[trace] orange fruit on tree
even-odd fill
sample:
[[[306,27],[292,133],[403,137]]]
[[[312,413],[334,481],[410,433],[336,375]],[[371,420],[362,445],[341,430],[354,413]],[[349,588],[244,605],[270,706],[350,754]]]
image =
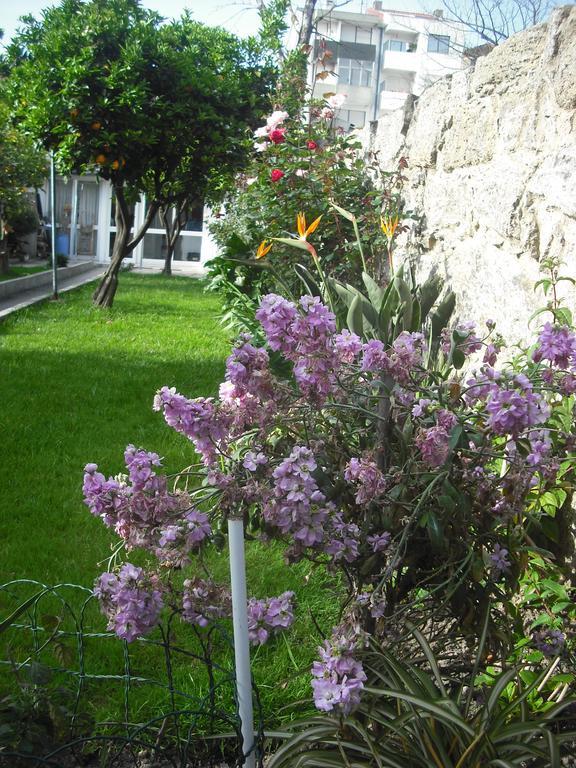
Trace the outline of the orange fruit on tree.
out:
[[[102,126],[100,122],[98,121],[94,121],[91,125],[91,129],[95,131],[99,131]]]
[[[104,154],[100,154],[96,156],[95,161],[97,164],[101,165],[105,164],[107,159],[105,155]]]

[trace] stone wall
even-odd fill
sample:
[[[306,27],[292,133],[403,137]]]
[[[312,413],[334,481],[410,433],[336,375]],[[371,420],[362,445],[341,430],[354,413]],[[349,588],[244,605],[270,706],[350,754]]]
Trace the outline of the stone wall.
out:
[[[458,316],[480,322],[493,317],[510,344],[527,336],[526,323],[535,308],[542,305],[542,295],[533,293],[533,283],[538,279],[540,261],[549,256],[562,255],[565,265],[563,272],[576,278],[576,6],[556,7],[548,21],[516,35],[476,62],[474,67],[443,78],[404,108],[380,120],[364,133],[365,146],[378,153],[382,167],[391,169],[402,154],[408,158],[406,204],[421,217],[410,235],[411,242],[401,244],[400,251],[415,253],[419,271],[426,274],[433,270],[444,276],[459,297]],[[567,300],[574,305],[573,291]]]

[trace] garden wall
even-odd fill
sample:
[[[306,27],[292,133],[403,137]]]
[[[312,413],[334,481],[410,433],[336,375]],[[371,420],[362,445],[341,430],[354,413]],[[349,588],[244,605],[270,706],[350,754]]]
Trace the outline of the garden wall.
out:
[[[460,298],[459,317],[482,321],[492,316],[509,342],[527,337],[526,320],[542,300],[532,291],[542,259],[561,254],[566,262],[562,273],[576,277],[576,6],[556,7],[548,22],[517,34],[468,69],[443,78],[401,109],[381,119],[364,132],[365,147],[378,152],[383,168],[391,168],[402,154],[408,158],[406,205],[422,217],[410,235],[420,271],[427,273],[433,269],[445,277]]]

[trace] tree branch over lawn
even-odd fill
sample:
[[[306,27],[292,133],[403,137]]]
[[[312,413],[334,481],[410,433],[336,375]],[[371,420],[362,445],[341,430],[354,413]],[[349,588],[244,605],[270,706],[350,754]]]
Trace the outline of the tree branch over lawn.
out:
[[[92,172],[111,182],[116,199],[116,234],[109,267],[93,297],[98,306],[112,306],[121,264],[141,240],[160,206],[178,205],[184,193],[200,199],[216,198],[247,156],[249,129],[257,125],[261,113],[266,110],[274,73],[254,39],[243,41],[219,28],[206,27],[185,14],[182,19],[163,25],[159,14],[143,9],[137,0],[62,0],[60,5],[43,11],[40,22],[27,16],[24,27],[8,49],[13,116],[48,149],[53,149],[61,173]],[[143,227],[130,240],[131,222],[130,206],[145,192],[149,205]]]

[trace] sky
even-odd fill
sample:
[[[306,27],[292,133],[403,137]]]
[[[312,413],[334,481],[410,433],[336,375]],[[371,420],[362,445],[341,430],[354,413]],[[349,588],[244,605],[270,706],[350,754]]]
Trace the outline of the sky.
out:
[[[142,4],[168,18],[179,17],[184,8],[188,8],[197,20],[213,26],[219,25],[240,36],[246,36],[257,31],[259,23],[255,0],[142,0]],[[44,0],[0,0],[0,28],[4,30],[4,43],[8,43],[18,26],[18,20],[20,16],[31,14],[38,17],[42,9],[58,3]],[[408,10],[421,10],[423,0],[387,0],[382,3],[384,7]],[[346,10],[358,10],[362,7],[365,9],[373,4],[367,0],[351,0],[346,6]],[[294,5],[301,6],[302,2],[295,2]]]

